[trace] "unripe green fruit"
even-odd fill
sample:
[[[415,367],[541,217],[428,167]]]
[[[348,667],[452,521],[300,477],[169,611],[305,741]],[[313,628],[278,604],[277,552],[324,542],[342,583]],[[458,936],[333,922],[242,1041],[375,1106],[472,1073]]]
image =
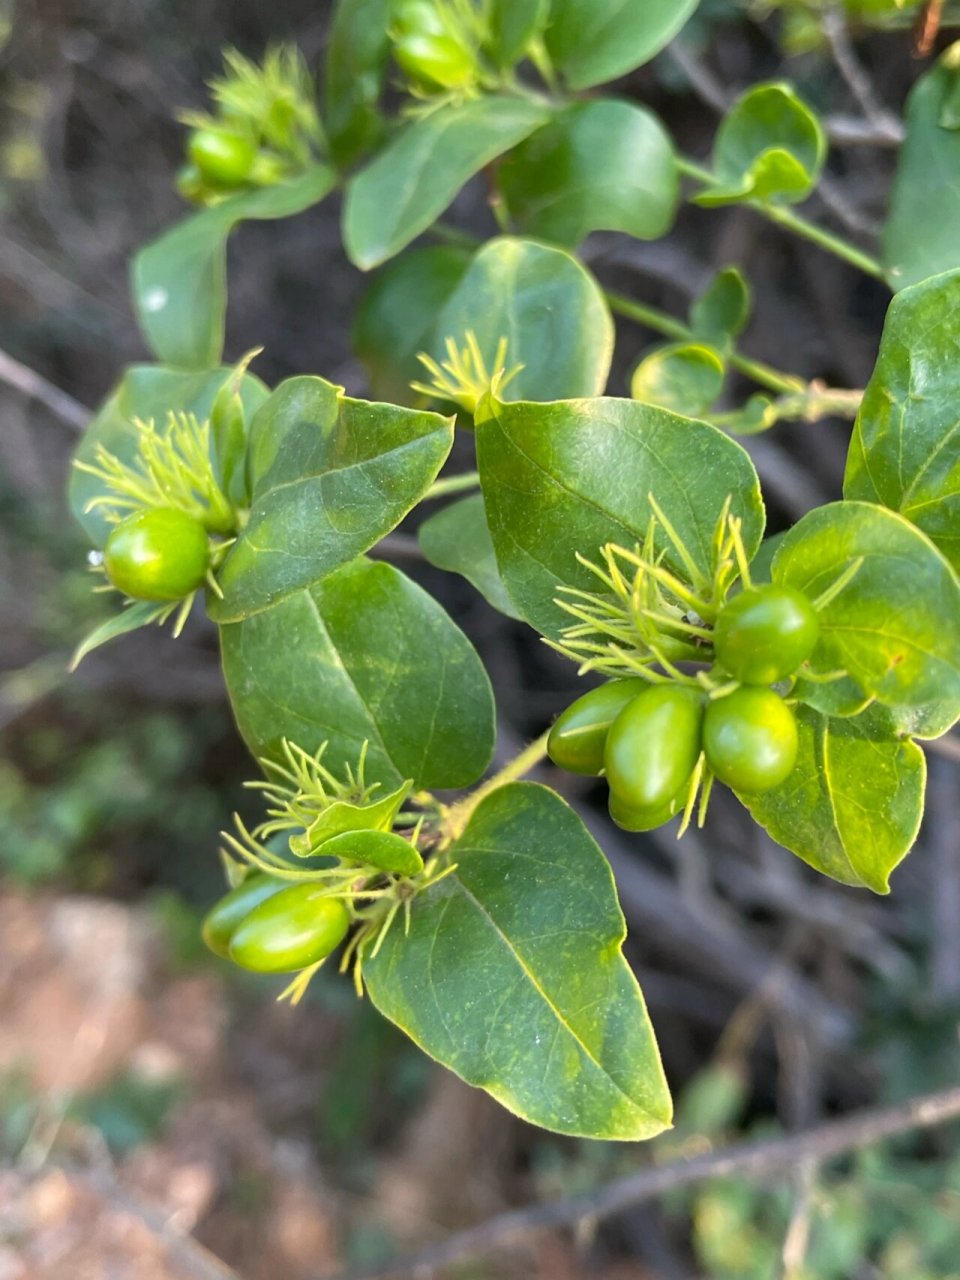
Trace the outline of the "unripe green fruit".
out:
[[[665,805],[648,809],[635,809],[624,804],[612,790],[609,797],[609,813],[615,824],[622,829],[631,832],[645,832],[660,827],[677,815],[683,807],[684,800],[680,797],[676,797]]]
[[[714,649],[717,661],[734,678],[749,684],[768,685],[793,674],[812,653],[819,636],[819,619],[810,601],[799,591],[786,586],[765,585],[757,588],[746,589],[723,606],[717,618],[714,637]]]
[[[794,767],[798,750],[798,732],[794,712],[775,691],[768,688],[744,685],[729,695],[711,702],[704,715],[703,744],[707,763],[719,780],[739,793],[754,794],[770,790],[785,781]]]
[[[547,744],[548,755],[557,766],[573,773],[588,776],[600,775],[604,766],[604,749],[608,731],[614,720],[626,705],[649,686],[642,678],[609,681],[579,697],[564,710],[551,728]]]
[[[321,884],[301,883],[285,889],[264,901],[241,922],[233,934],[229,946],[229,958],[242,967],[262,973],[294,972],[311,966],[328,955],[342,942],[350,927],[350,915],[342,901],[329,896]]]
[[[217,955],[227,958],[229,954],[229,945],[234,933],[239,925],[251,911],[267,899],[288,887],[289,882],[277,879],[258,872],[246,876],[242,882],[222,897],[211,909],[203,921],[202,934],[205,944]]]
[[[257,147],[250,137],[222,128],[208,127],[193,130],[189,136],[187,144],[188,157],[204,179],[216,186],[235,188],[245,185],[249,177],[257,155]]]
[[[208,571],[210,557],[207,531],[199,521],[177,508],[156,508],[142,510],[126,518],[114,527],[105,543],[103,564],[108,579],[116,588],[132,598],[146,600],[180,600],[201,586]]]
[[[605,750],[605,771],[611,790],[621,808],[643,812],[662,808],[674,799],[688,780],[698,760],[704,697],[698,690],[683,685],[665,684],[650,686],[627,705],[610,727]]]
[[[475,80],[477,67],[474,55],[456,30],[450,28],[441,13],[427,0],[401,0],[396,4],[392,25],[393,50],[396,61],[412,82],[428,88],[450,89],[461,88]]]

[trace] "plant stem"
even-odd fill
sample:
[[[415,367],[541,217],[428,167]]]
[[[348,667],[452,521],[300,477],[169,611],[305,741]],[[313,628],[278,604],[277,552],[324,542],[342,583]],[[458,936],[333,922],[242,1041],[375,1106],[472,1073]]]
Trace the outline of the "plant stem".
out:
[[[841,238],[828,232],[805,220],[788,207],[765,202],[750,202],[752,206],[761,212],[772,221],[796,233],[874,278],[886,283],[886,275],[883,267],[878,260]]]
[[[479,487],[480,481],[478,471],[470,471],[464,473],[440,478],[431,485],[424,496],[424,500],[433,499],[465,491]]]
[[[690,328],[682,322],[660,310],[613,292],[606,292],[606,300],[614,312],[643,324],[666,336],[681,341],[697,341],[696,336]],[[802,394],[807,386],[805,380],[795,375],[783,373],[761,362],[750,359],[733,352],[727,358],[730,364],[759,385],[781,394]]]
[[[823,249],[874,278],[886,282],[886,276],[883,266],[878,260],[842,238],[822,229],[794,212],[790,207],[768,201],[749,199],[743,202],[773,222],[816,244]],[[713,184],[716,180],[710,170],[684,156],[677,156],[677,168],[684,174],[706,184]]]
[[[452,840],[459,838],[477,807],[489,795],[503,786],[521,778],[537,765],[546,755],[548,730],[528,746],[504,767],[448,810],[443,822],[444,833]]]
[[[804,421],[812,423],[830,416],[852,419],[856,417],[864,394],[862,390],[831,388],[814,379],[802,392],[783,396],[769,404],[764,413],[762,425],[759,430],[766,431],[781,421]],[[709,415],[709,421],[714,425],[725,428],[729,427],[736,431],[742,415],[738,412]]]

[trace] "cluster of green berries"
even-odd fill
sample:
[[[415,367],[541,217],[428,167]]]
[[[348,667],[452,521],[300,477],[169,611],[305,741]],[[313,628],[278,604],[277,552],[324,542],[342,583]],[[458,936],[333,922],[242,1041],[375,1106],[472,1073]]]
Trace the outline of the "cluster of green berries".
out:
[[[252,971],[273,974],[299,972],[324,960],[345,938],[352,922],[349,911],[340,898],[331,897],[325,887],[317,883],[291,883],[254,870],[215,904],[204,920],[202,933],[205,943],[216,954]]]
[[[744,590],[720,608],[713,634],[716,680],[711,689],[695,680],[654,683],[639,677],[612,680],[582,696],[563,712],[549,733],[548,753],[556,765],[585,776],[605,775],[610,789],[610,815],[627,830],[644,831],[662,825],[686,806],[692,779],[701,757],[708,772],[743,796],[769,791],[784,782],[796,764],[798,737],[796,719],[790,706],[774,685],[792,676],[811,655],[819,637],[819,618],[807,597],[792,588],[768,585]]]

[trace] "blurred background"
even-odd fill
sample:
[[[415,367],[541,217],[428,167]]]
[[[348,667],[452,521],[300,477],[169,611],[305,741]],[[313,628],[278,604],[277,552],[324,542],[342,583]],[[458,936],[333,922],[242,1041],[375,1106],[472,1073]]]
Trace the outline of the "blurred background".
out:
[[[426,1060],[333,974],[319,977],[300,1009],[274,1004],[278,984],[244,976],[203,952],[197,923],[222,887],[217,836],[234,809],[251,813],[241,782],[253,772],[225,703],[213,627],[196,617],[176,644],[160,631],[142,631],[92,655],[69,677],[69,653],[108,607],[92,592],[83,537],[65,512],[64,486],[76,433],[128,363],[146,358],[127,299],[127,264],[134,250],[186,212],[171,183],[183,152],[178,110],[200,107],[227,43],[256,58],[270,39],[295,40],[315,67],[322,55],[331,5],[313,0],[2,0],[0,67],[0,1280],[215,1277],[304,1280],[367,1266],[509,1206],[582,1191],[628,1171],[733,1138],[805,1127],[839,1112],[955,1082],[960,1074],[960,761],[931,752],[929,807],[920,842],[882,900],[822,880],[753,827],[729,795],[716,795],[706,832],[627,837],[607,824],[602,789],[545,768],[538,775],[575,801],[613,861],[630,930],[628,953],[645,990],[680,1110],[677,1130],[643,1149],[565,1140],[531,1129]],[[702,1275],[720,1280],[946,1280],[960,1276],[960,1156],[955,1128],[877,1148],[830,1166],[791,1169],[781,1182],[718,1181],[672,1196],[578,1236],[543,1233],[518,1250],[436,1273],[465,1280],[681,1280]],[[584,248],[593,271],[620,291],[679,314],[718,266],[746,264],[757,311],[743,346],[752,355],[836,386],[861,387],[870,373],[887,300],[886,290],[739,208],[718,213],[688,208],[668,242],[652,245],[596,234]],[[317,372],[362,396],[365,372],[351,352],[351,319],[366,282],[340,251],[337,200],[285,223],[245,224],[230,241],[229,360],[262,343],[257,372],[269,383],[295,372]],[[653,105],[688,154],[706,156],[723,99],[757,80],[786,75],[833,121],[835,138],[863,117],[807,9],[760,13],[732,0],[705,0],[683,43],[622,83],[621,92]],[[578,693],[574,669],[456,580],[409,557],[402,566],[439,597],[480,649],[498,693],[504,759]],[[787,425],[748,443],[764,480],[773,530],[839,494],[848,424]],[[817,217],[853,236],[870,235],[890,184],[897,131],[878,114],[855,144],[834,147]],[[857,34],[857,51],[894,118],[919,71],[907,28]],[[629,370],[653,335],[621,323],[613,393],[624,394]],[[463,194],[453,216],[481,236],[496,231],[480,184]]]

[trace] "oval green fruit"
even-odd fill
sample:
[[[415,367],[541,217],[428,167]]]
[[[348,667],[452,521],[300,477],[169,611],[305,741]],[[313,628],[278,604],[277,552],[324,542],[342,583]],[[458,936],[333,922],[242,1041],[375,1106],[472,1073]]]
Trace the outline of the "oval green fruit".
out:
[[[635,809],[624,804],[612,790],[609,796],[609,813],[615,824],[622,829],[631,832],[643,832],[655,829],[663,825],[677,815],[683,809],[684,797],[676,797],[665,805],[649,809]]]
[[[650,687],[641,677],[610,681],[584,694],[568,706],[556,720],[548,736],[547,749],[550,759],[559,767],[576,774],[587,776],[598,776],[604,768],[604,748],[609,728],[624,707],[638,695]]]
[[[209,567],[209,544],[207,532],[199,521],[176,508],[155,508],[141,511],[127,517],[113,528],[105,544],[103,564],[107,577],[116,588],[132,598],[146,600],[180,600],[202,585]]]
[[[624,809],[646,811],[659,809],[670,803],[690,777],[699,756],[704,696],[697,690],[683,685],[665,684],[647,687],[620,712],[609,731],[604,756],[605,770],[611,791]]]
[[[326,957],[342,942],[350,927],[350,914],[341,900],[330,897],[320,883],[300,883],[279,892],[256,907],[236,928],[229,945],[229,958],[242,967],[264,973],[281,973],[301,970]]]
[[[246,876],[242,882],[226,894],[213,906],[204,919],[202,927],[202,937],[209,949],[219,956],[227,958],[229,953],[229,944],[236,929],[251,911],[265,900],[288,887],[289,882],[277,879],[255,871]]]
[[[189,136],[187,146],[189,159],[203,177],[212,184],[230,188],[242,187],[248,180],[256,158],[258,149],[251,137],[223,128],[208,127],[194,129]]]
[[[396,5],[392,28],[393,52],[397,63],[413,83],[427,87],[450,89],[462,87],[475,81],[477,70],[475,56],[434,5],[426,0],[402,0]]]
[[[717,618],[714,637],[714,649],[718,663],[736,679],[750,684],[769,685],[794,673],[812,653],[819,636],[819,622],[817,614],[807,597],[797,590],[786,586],[765,585],[745,590],[724,605]]]
[[[711,702],[704,716],[703,743],[707,763],[719,780],[739,793],[754,794],[769,790],[786,781],[796,762],[798,747],[798,732],[794,712],[775,691],[767,688],[744,685],[729,695]]]

